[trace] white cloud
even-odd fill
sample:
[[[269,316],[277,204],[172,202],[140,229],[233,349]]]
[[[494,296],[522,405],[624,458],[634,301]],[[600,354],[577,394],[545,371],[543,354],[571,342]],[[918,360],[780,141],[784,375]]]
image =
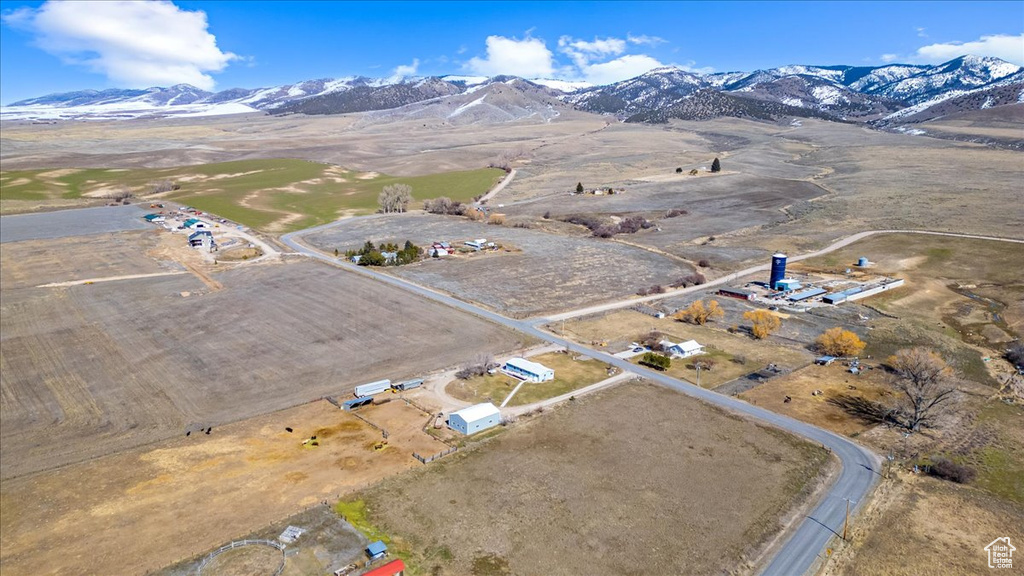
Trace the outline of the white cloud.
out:
[[[884,54],[880,57],[883,63],[891,63],[899,59],[899,56],[896,54],[888,53]]]
[[[999,58],[1018,65],[1024,65],[1024,33],[1017,35],[993,35],[983,36],[976,41],[938,43],[920,47],[911,59],[916,62],[934,64],[941,63],[966,54]]]
[[[414,58],[412,63],[408,65],[401,65],[397,66],[394,70],[394,76],[400,77],[413,76],[417,73],[418,67],[420,63],[419,58]]]
[[[926,38],[929,36],[926,32],[926,28],[922,27],[918,27],[914,29],[917,31],[917,36],[922,38]]]
[[[656,46],[667,42],[667,40],[656,36],[638,35],[627,34],[627,38],[628,42],[638,45],[645,45]]]
[[[89,1],[59,2],[50,0],[35,9],[24,8],[2,16],[6,24],[34,32],[37,46],[69,63],[86,66],[99,73],[105,74],[111,81],[121,86],[134,87],[187,83],[206,90],[214,89],[214,79],[207,73],[220,71],[239,56],[218,49],[215,36],[208,32],[206,12],[182,10],[169,1],[160,0],[145,2],[117,1]]]
[[[485,58],[475,57],[464,64],[464,69],[470,73],[489,76],[507,74],[531,78],[555,78],[572,81],[583,80],[595,84],[607,84],[635,77],[666,64],[647,54],[627,54],[630,45],[656,45],[666,41],[658,37],[628,35],[626,39],[609,37],[586,40],[565,36],[560,37],[557,43],[557,53],[567,56],[568,60],[557,61],[554,54],[541,39],[533,38],[528,35],[523,40],[498,36],[488,36],[487,41],[487,53]],[[714,69],[707,67],[697,67],[694,61],[674,65],[685,71],[701,74],[712,73]]]
[[[487,58],[473,57],[466,64],[466,68],[474,74],[489,76],[506,74],[530,78],[551,76],[554,69],[553,53],[549,50],[543,40],[528,36],[521,40],[496,35],[488,36],[486,41],[487,51]]]
[[[661,62],[647,55],[625,55],[610,61],[585,66],[581,70],[583,77],[589,82],[600,85],[616,82],[638,76],[652,69],[663,66]]]
[[[612,56],[616,56],[623,53],[626,47],[626,41],[612,37],[601,39],[596,37],[593,41],[578,40],[568,36],[563,36],[558,40],[559,51],[569,56],[578,67],[582,68],[595,59],[602,59]]]

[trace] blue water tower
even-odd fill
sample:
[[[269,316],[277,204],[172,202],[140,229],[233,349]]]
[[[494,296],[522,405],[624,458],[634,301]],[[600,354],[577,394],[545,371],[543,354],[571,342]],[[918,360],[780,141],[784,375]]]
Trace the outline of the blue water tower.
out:
[[[777,253],[772,255],[772,261],[769,285],[772,290],[777,289],[777,283],[785,277],[787,255],[782,253]]]
[[[870,264],[868,258],[864,257],[860,257],[858,260],[857,266],[860,267],[866,267]]]

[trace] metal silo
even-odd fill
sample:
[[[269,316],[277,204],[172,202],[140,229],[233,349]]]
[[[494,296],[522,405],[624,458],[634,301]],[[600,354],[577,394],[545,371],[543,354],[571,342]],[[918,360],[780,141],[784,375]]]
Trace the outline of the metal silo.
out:
[[[777,282],[781,280],[785,277],[787,255],[782,253],[777,253],[772,255],[772,261],[769,285],[772,290],[777,289]]]

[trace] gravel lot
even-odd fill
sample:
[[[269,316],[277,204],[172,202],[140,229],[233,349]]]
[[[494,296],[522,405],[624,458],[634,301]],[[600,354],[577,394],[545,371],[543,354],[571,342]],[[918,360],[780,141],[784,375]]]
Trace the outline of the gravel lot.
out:
[[[306,237],[307,241],[324,251],[356,249],[369,239],[374,242],[391,241],[402,244],[407,238],[422,246],[434,241],[447,240],[459,245],[465,240],[483,238],[517,248],[519,252],[478,254],[434,260],[386,270],[404,278],[472,300],[498,311],[516,316],[524,316],[559,310],[623,297],[654,284],[666,284],[693,271],[686,264],[643,249],[597,238],[549,234],[536,230],[486,225],[458,217],[447,217],[424,214],[404,214],[343,221],[339,226]]]
[[[152,228],[152,224],[145,222],[142,218],[148,211],[137,205],[111,207],[107,206],[81,209],[14,215],[0,217],[0,243],[79,236]]]

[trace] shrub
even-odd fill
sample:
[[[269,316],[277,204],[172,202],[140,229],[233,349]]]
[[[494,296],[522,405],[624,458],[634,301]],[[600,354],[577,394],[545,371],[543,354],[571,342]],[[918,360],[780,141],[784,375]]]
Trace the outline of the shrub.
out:
[[[974,479],[976,472],[973,468],[957,463],[945,458],[937,458],[929,468],[929,474],[936,477],[946,480],[961,484],[965,484]]]
[[[671,366],[671,358],[652,352],[647,352],[641,357],[640,364],[653,368],[660,371],[663,371],[667,369]]]
[[[679,216],[688,214],[688,211],[683,209],[673,209],[666,213],[665,218],[674,218]]]
[[[551,215],[550,211],[546,211],[543,216],[544,219],[550,219]]]
[[[1024,368],[1024,343],[1018,342],[1015,345],[1008,349],[1006,356],[1009,361],[1019,368]]]
[[[706,268],[710,266],[710,262],[706,259],[702,259],[698,261],[698,265],[699,267]]]
[[[680,167],[677,167],[675,171],[677,173],[682,173],[683,171],[684,170]]]
[[[827,330],[817,338],[816,343],[819,350],[826,354],[834,356],[855,356],[861,353],[864,349],[866,345],[857,335],[851,331],[845,330],[840,327],[835,327]]]

